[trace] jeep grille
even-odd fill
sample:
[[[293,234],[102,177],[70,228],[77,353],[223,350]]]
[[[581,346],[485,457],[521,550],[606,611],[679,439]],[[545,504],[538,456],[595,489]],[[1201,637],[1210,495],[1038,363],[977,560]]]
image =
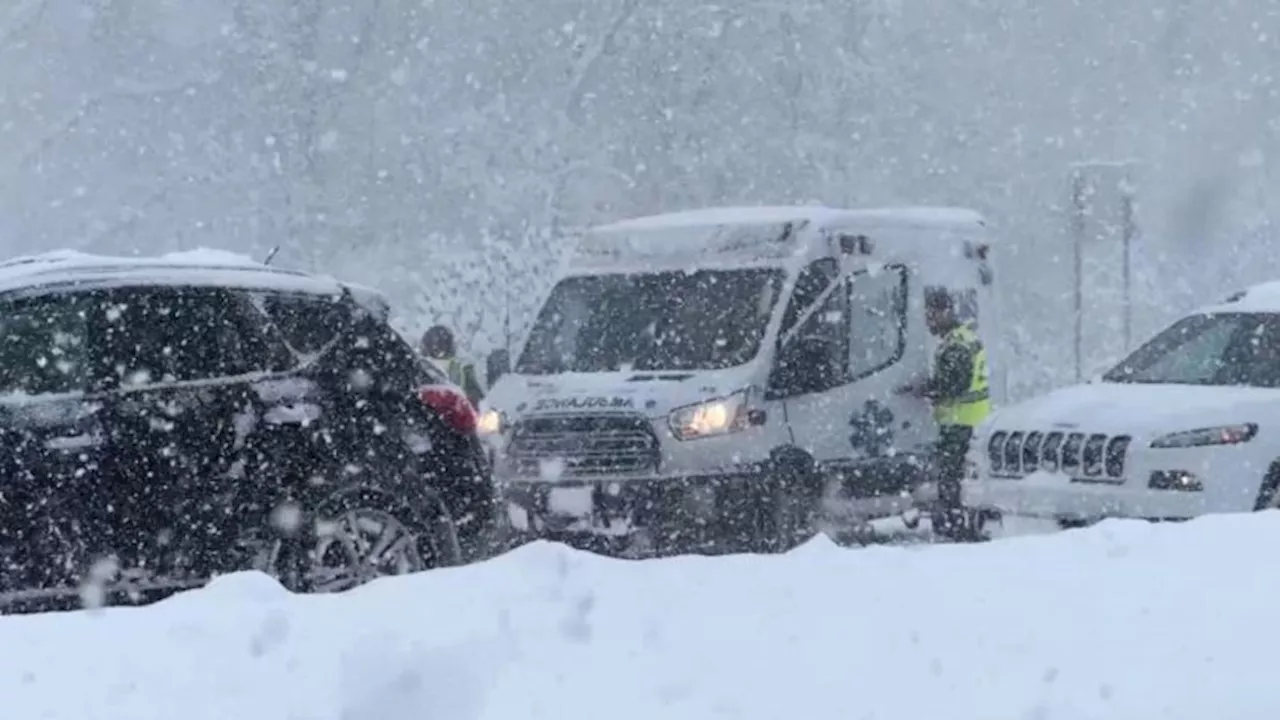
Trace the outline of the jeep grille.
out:
[[[998,430],[989,437],[986,453],[994,476],[1019,478],[1038,470],[1066,473],[1077,481],[1116,482],[1124,479],[1126,455],[1132,438],[1127,435],[1092,434],[1079,432]]]

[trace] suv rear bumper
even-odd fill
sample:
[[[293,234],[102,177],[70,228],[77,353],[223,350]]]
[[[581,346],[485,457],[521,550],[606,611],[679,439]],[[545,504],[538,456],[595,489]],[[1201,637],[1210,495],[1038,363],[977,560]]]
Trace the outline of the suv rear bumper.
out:
[[[104,584],[95,587],[86,585],[71,586],[67,585],[45,588],[0,591],[0,615],[25,614],[71,611],[99,607],[129,605],[145,605],[165,598],[178,592],[200,588],[209,583],[208,579],[161,578],[139,579]]]

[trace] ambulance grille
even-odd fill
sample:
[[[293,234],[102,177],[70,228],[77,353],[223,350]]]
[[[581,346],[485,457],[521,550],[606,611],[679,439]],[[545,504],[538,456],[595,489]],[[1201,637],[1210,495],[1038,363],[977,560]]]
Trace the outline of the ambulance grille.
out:
[[[1066,473],[1076,480],[1086,482],[1118,482],[1124,480],[1126,455],[1132,439],[1129,435],[1115,435],[1034,431],[998,430],[991,435],[986,450],[993,476],[1009,478],[1019,478],[1038,470]]]
[[[661,457],[659,442],[648,420],[642,416],[624,415],[601,415],[597,416],[554,416],[526,418],[515,427],[507,451],[516,473],[522,476],[543,476],[554,475],[564,477],[604,476],[654,474],[658,471]]]

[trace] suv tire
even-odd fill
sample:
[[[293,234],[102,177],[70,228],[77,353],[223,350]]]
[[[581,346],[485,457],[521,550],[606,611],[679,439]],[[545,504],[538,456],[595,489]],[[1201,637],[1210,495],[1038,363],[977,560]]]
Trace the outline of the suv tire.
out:
[[[410,574],[430,569],[461,564],[463,557],[452,517],[442,499],[435,493],[426,494],[421,507],[417,509],[378,490],[360,488],[337,493],[322,501],[308,517],[302,531],[282,538],[277,527],[270,552],[257,563],[258,567],[276,577],[286,587],[296,592],[321,593],[340,592],[357,587],[380,577]]]

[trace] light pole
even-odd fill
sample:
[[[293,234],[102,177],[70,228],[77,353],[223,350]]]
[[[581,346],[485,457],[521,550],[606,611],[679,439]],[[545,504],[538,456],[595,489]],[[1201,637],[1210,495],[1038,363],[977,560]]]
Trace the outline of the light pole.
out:
[[[1083,251],[1085,227],[1085,220],[1088,209],[1085,193],[1087,187],[1083,168],[1076,166],[1072,173],[1072,214],[1071,218],[1073,246],[1073,333],[1075,373],[1076,383],[1083,381]]]
[[[1122,261],[1123,347],[1124,352],[1128,353],[1132,348],[1132,325],[1133,317],[1132,294],[1132,246],[1137,233],[1137,225],[1135,213],[1135,191],[1132,166],[1125,166],[1125,172],[1121,180],[1122,244]]]
[[[1071,228],[1073,251],[1073,303],[1075,380],[1080,383],[1084,378],[1084,254],[1087,241],[1088,220],[1100,206],[1097,200],[1101,188],[1107,189],[1102,198],[1113,198],[1119,203],[1121,256],[1121,312],[1123,351],[1128,352],[1132,346],[1133,301],[1132,296],[1133,274],[1132,261],[1133,245],[1138,233],[1136,213],[1136,179],[1138,164],[1134,160],[1077,162],[1071,166]]]

